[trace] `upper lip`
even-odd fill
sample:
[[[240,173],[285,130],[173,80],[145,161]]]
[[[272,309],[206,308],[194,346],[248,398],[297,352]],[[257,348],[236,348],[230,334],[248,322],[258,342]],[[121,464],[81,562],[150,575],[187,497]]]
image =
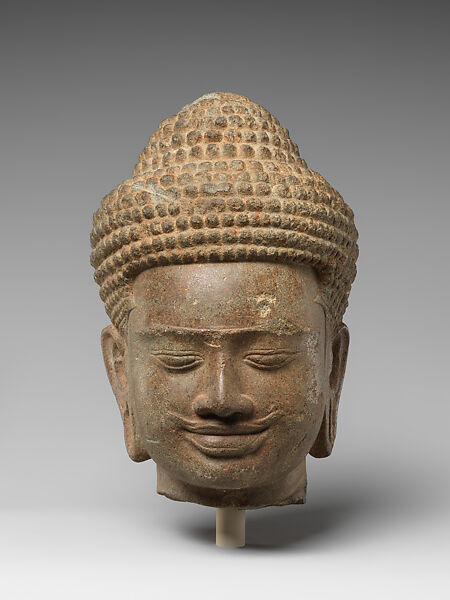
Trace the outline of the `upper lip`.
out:
[[[190,420],[172,412],[168,413],[186,430],[193,433],[207,435],[219,435],[226,436],[252,434],[258,433],[267,429],[273,422],[281,417],[281,413],[275,410],[262,418],[248,422],[237,422],[226,424],[219,422],[211,422],[205,423],[194,420]]]

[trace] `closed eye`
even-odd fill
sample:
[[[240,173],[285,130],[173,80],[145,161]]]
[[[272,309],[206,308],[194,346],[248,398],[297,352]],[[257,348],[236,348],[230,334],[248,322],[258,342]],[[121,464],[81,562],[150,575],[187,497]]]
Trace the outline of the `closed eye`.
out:
[[[255,368],[266,370],[274,370],[283,367],[288,364],[294,359],[297,352],[288,350],[265,350],[263,351],[257,351],[247,354],[244,358],[244,362]]]
[[[200,365],[203,361],[203,357],[199,354],[190,352],[174,351],[165,351],[161,352],[155,352],[152,354],[156,357],[158,361],[162,363],[164,367],[170,371],[186,371],[194,368]]]

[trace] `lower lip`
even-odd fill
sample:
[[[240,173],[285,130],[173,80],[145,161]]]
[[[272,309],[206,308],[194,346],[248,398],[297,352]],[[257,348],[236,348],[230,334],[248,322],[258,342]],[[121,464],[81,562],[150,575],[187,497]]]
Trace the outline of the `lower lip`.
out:
[[[264,441],[266,436],[261,433],[237,435],[206,435],[202,434],[188,433],[187,437],[198,450],[207,456],[221,458],[228,458],[239,457],[254,453],[260,447]]]

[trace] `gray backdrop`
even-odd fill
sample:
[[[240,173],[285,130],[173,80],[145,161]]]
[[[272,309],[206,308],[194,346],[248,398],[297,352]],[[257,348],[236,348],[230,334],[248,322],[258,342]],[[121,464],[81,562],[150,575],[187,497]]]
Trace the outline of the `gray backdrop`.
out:
[[[445,598],[449,525],[448,273],[449,67],[448,5],[443,2],[316,2],[290,1],[128,2],[6,2],[2,11],[1,47],[2,291],[0,507],[0,591],[5,599],[51,598],[196,597],[202,596],[271,598],[290,594],[329,598]],[[131,463],[125,451],[119,414],[100,359],[99,332],[108,323],[89,264],[91,217],[103,195],[129,175],[141,149],[160,121],[204,93],[215,90],[240,92],[271,110],[289,130],[306,161],[340,191],[354,211],[360,235],[360,260],[346,318],[352,338],[335,451],[327,460],[308,460],[309,493],[307,506],[250,510],[247,520],[247,548],[224,552],[214,547],[214,509],[172,502],[155,494],[155,465]]]

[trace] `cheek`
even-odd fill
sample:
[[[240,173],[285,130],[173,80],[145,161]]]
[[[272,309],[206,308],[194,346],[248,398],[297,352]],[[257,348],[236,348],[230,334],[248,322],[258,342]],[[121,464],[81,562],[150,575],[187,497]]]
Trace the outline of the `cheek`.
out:
[[[322,361],[311,361],[311,363],[302,371],[297,380],[296,391],[296,396],[291,396],[291,402],[290,406],[293,423],[292,428],[293,436],[291,453],[300,452],[303,454],[307,453],[315,441],[321,425],[323,416],[325,392],[324,390],[325,376],[325,370]]]
[[[135,360],[130,362],[129,394],[138,430],[146,436],[151,433],[151,437],[161,437],[161,432],[167,431],[172,427],[168,419],[168,415],[171,411],[186,414],[187,407],[191,404],[196,384],[194,375],[182,377],[168,373],[147,359],[137,356]]]
[[[296,416],[300,413],[306,416],[313,416],[321,406],[320,398],[322,391],[321,381],[322,375],[317,365],[313,363],[306,365],[298,366],[298,365],[277,371],[265,372],[253,376],[253,385],[252,389],[253,395],[265,403],[269,402],[281,410],[287,415]]]
[[[299,455],[305,455],[314,442],[318,433],[322,419],[324,406],[324,394],[323,390],[324,372],[322,361],[312,361],[299,365],[290,365],[288,369],[272,373],[275,377],[265,383],[266,398],[269,399],[271,405],[279,409],[283,414],[274,431],[273,443],[276,448],[280,458],[285,455],[291,457],[294,462],[298,459]]]

